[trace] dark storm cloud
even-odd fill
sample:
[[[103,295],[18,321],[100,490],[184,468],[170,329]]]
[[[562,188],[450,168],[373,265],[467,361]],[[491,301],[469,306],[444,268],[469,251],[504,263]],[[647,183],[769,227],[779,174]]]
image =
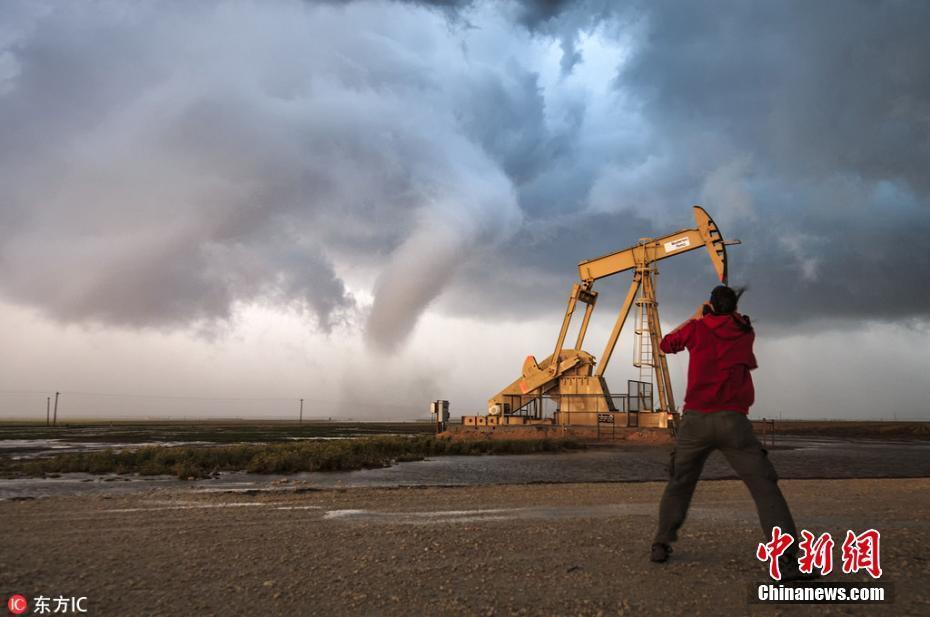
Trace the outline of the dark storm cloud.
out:
[[[729,204],[722,204],[725,219],[733,219],[732,232],[751,242],[734,254],[736,273],[754,286],[762,316],[788,323],[811,318],[926,318],[930,312],[930,290],[914,281],[930,277],[930,251],[922,240],[930,231],[930,39],[926,36],[930,6],[923,2],[845,2],[723,3],[713,6],[664,2],[643,4],[644,31],[631,62],[619,73],[617,86],[636,93],[646,119],[659,130],[663,147],[680,149],[674,157],[696,187],[702,183],[709,198],[735,188],[751,202],[743,217],[729,217]],[[717,191],[702,180],[716,175],[722,179]],[[727,179],[727,165],[737,166]],[[719,206],[708,199],[711,211]]]
[[[636,89],[649,116],[664,123],[670,136],[697,129],[725,137],[747,154],[763,157],[771,172],[818,180],[852,172],[866,181],[900,180],[925,196],[930,188],[926,170],[930,152],[930,74],[927,70],[930,45],[925,29],[930,10],[925,2],[835,2],[794,2],[770,3],[720,2],[711,10],[705,5],[660,2],[644,5],[649,32],[642,38],[633,62],[621,73],[619,85]]]
[[[716,3],[490,2],[284,2],[97,4],[93,9],[15,2],[0,21],[0,294],[64,320],[165,327],[222,320],[240,303],[265,301],[307,309],[324,328],[341,318],[360,319],[343,273],[356,268],[376,272],[366,337],[378,348],[393,349],[410,333],[424,308],[442,295],[442,310],[487,316],[549,314],[562,304],[578,262],[690,224],[689,205],[703,202],[728,234],[747,243],[733,250],[733,281],[751,283],[755,317],[780,324],[836,319],[925,319],[930,311],[930,291],[914,282],[930,276],[930,179],[930,37],[925,36],[930,6],[920,2]],[[712,283],[706,263],[698,257],[663,266],[660,292],[667,306],[683,311]],[[597,95],[577,76],[595,60],[606,66]],[[554,44],[561,51],[555,76],[542,74],[540,54]],[[615,45],[616,51],[594,53],[592,37]]]
[[[623,25],[634,33],[630,59],[618,68],[614,83],[617,94],[634,103],[626,111],[639,117],[642,142],[619,141],[582,152],[577,139],[585,124],[597,123],[587,108],[576,132],[564,134],[548,159],[535,165],[535,178],[560,177],[570,167],[570,181],[559,185],[563,191],[534,191],[533,182],[515,181],[523,208],[529,215],[518,242],[510,243],[499,256],[500,262],[514,264],[511,275],[498,269],[494,277],[518,290],[517,314],[542,306],[556,311],[576,260],[631,245],[641,235],[663,234],[690,223],[687,205],[704,202],[728,235],[746,241],[731,252],[732,281],[752,286],[747,301],[761,320],[786,326],[812,321],[833,323],[864,318],[884,320],[926,319],[930,314],[930,289],[915,282],[930,277],[930,251],[925,240],[930,232],[930,37],[925,36],[930,7],[924,2],[716,3],[648,2],[619,8],[613,15],[596,14],[603,24]],[[692,259],[663,264],[662,290],[668,304],[683,312],[714,283]],[[543,33],[554,32],[571,9],[564,8],[547,19],[526,24]],[[611,217],[577,208],[596,193],[604,194]],[[557,194],[561,208],[544,207]]]

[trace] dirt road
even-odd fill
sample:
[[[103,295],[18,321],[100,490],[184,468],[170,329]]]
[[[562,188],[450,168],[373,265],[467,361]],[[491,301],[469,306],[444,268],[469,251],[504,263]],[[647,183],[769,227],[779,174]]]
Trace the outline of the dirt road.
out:
[[[765,581],[764,565],[753,557],[759,535],[753,505],[744,487],[736,481],[704,482],[699,486],[691,516],[671,562],[661,566],[647,560],[661,483],[530,485],[472,487],[328,490],[300,493],[208,494],[160,490],[125,496],[84,496],[1,502],[0,592],[37,596],[87,596],[91,615],[601,615],[630,614],[687,615],[863,614],[930,615],[930,571],[926,550],[930,543],[930,479],[870,480],[792,480],[781,483],[800,525],[817,532],[830,531],[839,544],[846,530],[880,529],[883,580],[895,584],[894,605],[847,605],[765,606],[747,603],[750,583]],[[830,575],[829,581],[869,580],[867,575]]]

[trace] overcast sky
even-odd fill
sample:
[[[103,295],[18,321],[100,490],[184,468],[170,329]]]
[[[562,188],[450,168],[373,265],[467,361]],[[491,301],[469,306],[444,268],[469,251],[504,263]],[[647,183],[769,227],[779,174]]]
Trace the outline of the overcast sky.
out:
[[[730,252],[731,283],[750,286],[742,305],[757,327],[756,416],[882,418],[930,417],[930,40],[927,2],[355,2],[5,2],[0,17],[0,347],[0,417],[44,415],[46,393],[62,390],[62,415],[279,415],[296,413],[295,399],[308,398],[306,415],[389,418],[423,415],[431,398],[449,398],[455,415],[483,410],[486,399],[517,376],[524,356],[550,354],[578,262],[693,224],[690,205],[702,203],[727,235],[744,241]],[[661,263],[659,308],[667,330],[689,315],[716,282],[705,253],[695,252]],[[598,356],[630,277],[622,275],[598,283],[601,296],[587,347]],[[633,376],[631,338],[623,338],[607,376],[615,391]],[[682,398],[687,356],[672,359],[673,379]]]

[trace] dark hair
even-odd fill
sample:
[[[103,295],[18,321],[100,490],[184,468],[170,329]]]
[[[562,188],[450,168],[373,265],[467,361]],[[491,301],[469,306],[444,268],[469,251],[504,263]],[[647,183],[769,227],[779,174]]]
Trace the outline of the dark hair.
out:
[[[710,297],[710,303],[714,314],[719,315],[730,315],[735,323],[745,332],[753,330],[748,316],[736,317],[736,312],[740,298],[746,290],[746,288],[739,288],[735,289],[725,285],[719,285],[712,290]]]
[[[712,290],[710,297],[710,303],[715,314],[721,315],[733,313],[737,308],[739,300],[745,290],[743,289],[735,290],[727,285],[719,285]]]

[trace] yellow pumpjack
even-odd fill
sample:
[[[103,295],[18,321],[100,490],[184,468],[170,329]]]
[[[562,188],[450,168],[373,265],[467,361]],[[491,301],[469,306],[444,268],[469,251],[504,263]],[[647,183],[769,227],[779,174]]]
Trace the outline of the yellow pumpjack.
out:
[[[486,425],[517,424],[543,422],[540,403],[546,398],[554,400],[558,407],[553,421],[558,424],[593,425],[633,410],[659,413],[649,414],[653,419],[639,426],[666,427],[676,411],[665,355],[658,347],[662,337],[657,308],[655,279],[658,261],[705,247],[720,281],[727,283],[727,245],[739,244],[739,240],[725,240],[715,222],[701,206],[693,206],[696,228],[687,228],[659,238],[648,238],[627,249],[582,262],[578,266],[580,282],[573,284],[564,318],[553,353],[541,361],[529,355],[524,362],[520,377],[488,400],[488,417],[465,417],[466,424]],[[648,353],[641,355],[635,365],[648,366],[654,372],[659,408],[647,409],[627,401],[620,410],[603,377],[627,317],[634,302],[641,308],[642,323],[637,332],[643,340],[639,343]],[[581,348],[598,295],[593,289],[594,282],[628,270],[633,270],[633,279],[599,362]],[[586,305],[577,339],[573,349],[563,348],[575,308],[579,302]]]

